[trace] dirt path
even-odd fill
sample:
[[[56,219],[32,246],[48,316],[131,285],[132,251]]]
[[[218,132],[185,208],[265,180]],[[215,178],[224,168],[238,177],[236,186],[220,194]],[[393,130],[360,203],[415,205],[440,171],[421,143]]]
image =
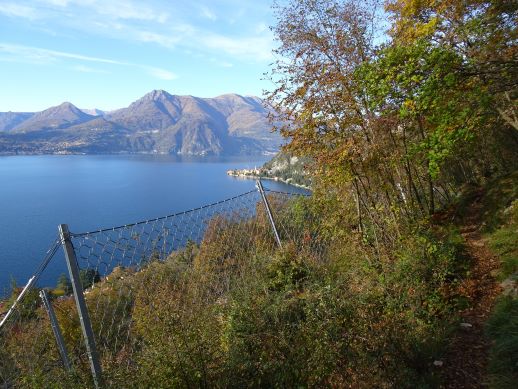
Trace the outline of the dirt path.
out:
[[[444,388],[482,388],[487,387],[484,381],[488,357],[489,343],[484,334],[484,324],[488,318],[495,299],[501,291],[499,284],[493,275],[498,267],[499,262],[490,251],[480,232],[481,226],[481,218],[482,200],[484,195],[481,190],[475,196],[467,211],[461,226],[461,233],[466,243],[466,250],[472,261],[471,275],[461,286],[463,292],[471,301],[471,307],[461,312],[461,324],[458,330],[453,336],[442,366],[444,382]]]

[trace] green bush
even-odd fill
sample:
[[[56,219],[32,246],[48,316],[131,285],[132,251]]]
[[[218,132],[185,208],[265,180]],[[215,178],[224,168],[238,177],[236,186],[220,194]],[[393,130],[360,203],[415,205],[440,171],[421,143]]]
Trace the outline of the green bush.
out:
[[[441,356],[446,336],[460,300],[456,287],[470,268],[462,251],[462,239],[455,228],[422,225],[400,232],[398,249],[368,245],[359,231],[332,236],[327,229],[321,236],[319,228],[326,222],[319,216],[322,205],[307,197],[285,203],[272,195],[270,202],[283,239],[283,249],[277,249],[264,209],[258,208],[257,217],[239,222],[218,216],[209,223],[201,244],[189,243],[164,261],[150,260],[140,269],[116,268],[102,280],[91,271],[88,278],[97,281],[85,296],[99,351],[106,387],[126,386],[130,376],[132,385],[143,387],[245,387],[435,387],[440,382],[432,367],[433,360]],[[37,386],[49,380],[50,374],[63,377],[63,382],[91,381],[74,298],[65,296],[53,301],[66,344],[74,364],[75,375],[70,377],[55,371],[59,364],[50,329],[41,309],[25,317],[23,331],[12,336],[7,348],[0,350],[7,355],[0,369],[21,365],[11,375],[19,382]],[[34,365],[21,360],[26,350],[15,346],[37,340],[34,346],[44,356],[49,349],[54,353],[50,369],[40,362]]]
[[[492,251],[500,258],[502,267],[501,272],[501,278],[505,278],[518,273],[518,200],[515,200],[510,206],[505,209],[506,222],[502,224],[500,228],[497,229],[489,235],[489,241]]]
[[[516,197],[518,193],[518,187],[517,174],[513,174],[496,182],[490,191],[484,204],[486,211],[484,215],[487,227],[487,232],[486,236],[493,253],[499,257],[501,264],[499,271],[499,278],[506,281],[508,286],[503,295],[497,300],[486,326],[486,332],[492,343],[489,359],[489,382],[491,388],[514,388],[518,379],[518,297],[513,290],[518,279],[518,201]]]
[[[499,300],[494,309],[492,315],[487,324],[486,330],[493,343],[490,353],[489,371],[490,387],[496,389],[515,388],[518,381],[518,298],[510,296],[505,296]]]

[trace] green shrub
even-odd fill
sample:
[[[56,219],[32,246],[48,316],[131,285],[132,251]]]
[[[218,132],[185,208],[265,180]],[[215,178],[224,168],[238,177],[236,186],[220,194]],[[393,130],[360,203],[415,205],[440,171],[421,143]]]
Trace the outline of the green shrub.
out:
[[[500,275],[502,279],[518,273],[518,200],[515,200],[505,211],[504,215],[507,219],[507,221],[497,229],[489,235],[489,241],[492,251],[500,258],[502,267]]]
[[[518,298],[510,296],[504,296],[498,301],[487,324],[486,331],[493,343],[490,352],[489,373],[490,387],[496,389],[515,388],[518,381]]]
[[[398,238],[399,248],[368,245],[358,231],[332,236],[327,229],[322,238],[319,229],[326,221],[321,218],[320,204],[305,198],[286,203],[273,196],[270,201],[283,238],[283,249],[277,249],[264,209],[259,207],[256,218],[238,222],[219,216],[210,221],[201,244],[188,243],[186,247],[171,254],[165,261],[148,260],[140,270],[117,268],[101,280],[91,271],[88,278],[96,281],[85,296],[99,351],[106,387],[126,387],[130,376],[132,385],[143,387],[245,387],[399,387],[436,387],[439,381],[431,365],[441,355],[445,339],[460,299],[455,287],[470,268],[462,249],[462,239],[455,228],[422,225],[402,230]],[[63,378],[63,382],[91,381],[74,298],[65,296],[52,301],[75,369],[75,376]],[[24,355],[15,346],[36,338],[34,334],[46,334],[42,343],[33,347],[45,355],[45,348],[55,351],[49,326],[37,318],[44,317],[42,309],[25,318],[24,331],[8,345],[4,370]],[[50,370],[23,362],[11,376],[36,387],[49,378],[59,364],[56,356]]]

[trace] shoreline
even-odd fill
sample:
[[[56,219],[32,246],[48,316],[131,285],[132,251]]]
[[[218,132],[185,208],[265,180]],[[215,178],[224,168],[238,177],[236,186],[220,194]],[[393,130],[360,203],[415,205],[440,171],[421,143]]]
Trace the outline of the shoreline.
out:
[[[224,154],[220,155],[214,154],[188,154],[176,153],[154,152],[147,152],[143,151],[139,152],[128,152],[124,151],[118,152],[71,152],[67,151],[45,152],[18,152],[0,151],[0,156],[47,156],[90,155],[148,155],[167,156],[190,157],[262,157],[268,157],[276,154],[274,153],[266,152],[262,153],[240,154]]]
[[[228,176],[247,179],[263,179],[270,180],[278,182],[280,182],[297,187],[308,190],[312,189],[308,186],[291,182],[290,179],[285,180],[279,177],[272,177],[259,174],[247,174],[243,173],[238,170],[230,170],[226,172]]]

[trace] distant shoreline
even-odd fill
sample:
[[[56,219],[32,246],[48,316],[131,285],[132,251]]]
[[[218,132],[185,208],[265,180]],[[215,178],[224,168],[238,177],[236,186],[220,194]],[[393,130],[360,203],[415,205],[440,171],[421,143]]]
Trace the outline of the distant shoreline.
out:
[[[51,156],[55,155],[59,156],[64,155],[106,155],[146,155],[167,156],[190,157],[197,157],[201,158],[206,157],[214,157],[218,158],[233,157],[268,157],[277,154],[273,152],[268,152],[245,154],[224,154],[220,155],[212,154],[192,154],[184,153],[186,154],[179,153],[171,154],[173,153],[144,151],[134,152],[125,151],[115,152],[81,152],[62,150],[64,151],[46,152],[22,152],[0,151],[0,156]]]
[[[273,177],[269,176],[261,175],[258,169],[250,170],[251,171],[245,170],[241,170],[238,169],[234,170],[228,170],[227,175],[234,177],[248,179],[263,179],[275,181],[302,188],[308,190],[312,189],[308,186],[303,185],[295,183],[290,179],[284,179],[280,177]]]

